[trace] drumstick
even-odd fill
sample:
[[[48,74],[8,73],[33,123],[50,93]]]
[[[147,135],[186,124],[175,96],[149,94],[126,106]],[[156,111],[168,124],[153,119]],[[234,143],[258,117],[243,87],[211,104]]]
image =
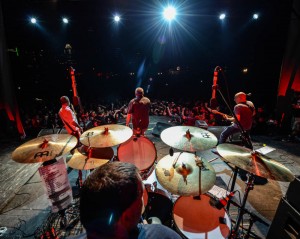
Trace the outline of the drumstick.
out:
[[[215,158],[214,158],[208,161],[208,163],[210,163],[218,159],[218,157],[217,157]]]

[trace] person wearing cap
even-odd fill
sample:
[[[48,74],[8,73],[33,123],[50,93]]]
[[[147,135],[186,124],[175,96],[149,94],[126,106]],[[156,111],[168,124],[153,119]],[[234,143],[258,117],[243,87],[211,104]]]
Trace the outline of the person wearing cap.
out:
[[[61,105],[62,105],[60,110],[59,111],[59,115],[68,133],[77,137],[78,138],[80,137],[82,130],[81,126],[78,123],[76,116],[74,112],[70,107],[70,101],[68,97],[66,96],[62,96],[60,99]]]
[[[236,104],[234,108],[234,113],[236,116],[237,120],[238,120],[245,131],[248,132],[251,130],[253,119],[254,114],[255,116],[255,109],[254,105],[251,101],[247,101],[247,95],[243,92],[239,92],[235,94],[234,100]],[[232,124],[224,129],[220,136],[219,140],[219,144],[225,143],[229,136],[230,136],[236,133],[240,132],[240,130],[236,121],[234,117],[231,117],[225,116],[225,119],[232,122]]]
[[[150,99],[144,96],[144,91],[141,87],[137,87],[135,91],[135,95],[136,97],[130,101],[128,107],[128,111],[126,121],[126,126],[129,126],[129,124],[132,118],[133,131],[133,134],[136,135],[144,135],[144,134],[148,127],[149,123]]]

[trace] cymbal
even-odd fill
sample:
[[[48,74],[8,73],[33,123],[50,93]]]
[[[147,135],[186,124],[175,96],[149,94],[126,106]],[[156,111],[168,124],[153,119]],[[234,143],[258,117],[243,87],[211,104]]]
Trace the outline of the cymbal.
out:
[[[256,175],[262,177],[279,181],[284,181],[289,182],[293,181],[295,177],[288,168],[272,159],[262,154],[240,146],[231,144],[221,144],[216,147],[218,152],[224,159],[224,161],[231,163],[237,167]]]
[[[114,124],[110,124],[108,125],[104,125],[92,128],[86,131],[81,135],[80,140],[81,143],[87,146],[99,148],[106,147],[111,147],[122,143],[128,140],[132,135],[133,134],[132,129],[126,126]]]
[[[175,126],[165,129],[161,134],[161,138],[163,142],[172,147],[181,150],[192,152],[200,151],[215,147],[218,141],[214,134],[206,130],[199,128],[191,126]]]
[[[216,180],[216,175],[215,171],[211,165],[204,159],[199,157],[194,154],[185,152],[178,152],[173,154],[173,156],[168,155],[164,157],[160,160],[156,166],[156,176],[159,182],[165,189],[174,194],[185,196],[196,196],[204,193],[210,190],[213,186]],[[196,160],[197,160],[203,163],[203,167],[201,171],[201,191],[199,194],[199,168],[196,164]]]
[[[14,150],[12,154],[12,159],[19,163],[34,163],[45,162],[53,159],[58,156],[63,155],[71,151],[77,144],[77,138],[71,135],[67,134],[50,134],[33,139],[23,144]]]
[[[88,170],[93,169],[99,167],[103,165],[111,160],[114,154],[113,149],[109,147],[107,148],[97,148],[89,149],[88,151],[82,152],[81,153],[79,149],[75,149],[75,151],[69,162],[66,164],[70,167],[74,169],[81,170]]]

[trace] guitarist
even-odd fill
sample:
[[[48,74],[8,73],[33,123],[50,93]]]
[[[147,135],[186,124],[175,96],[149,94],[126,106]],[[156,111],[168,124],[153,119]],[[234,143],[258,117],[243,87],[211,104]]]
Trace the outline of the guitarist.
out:
[[[75,113],[71,108],[70,101],[68,97],[66,96],[62,96],[60,99],[61,104],[62,106],[60,110],[59,111],[59,115],[68,133],[75,136],[78,140],[83,131],[81,127],[78,123]]]
[[[236,117],[245,131],[248,132],[251,130],[253,119],[254,114],[255,116],[255,109],[254,105],[251,101],[247,101],[247,95],[243,92],[239,92],[235,94],[234,100],[236,104],[234,108],[234,113]],[[235,123],[235,118],[224,114],[224,118],[227,120],[232,122],[232,124],[224,129],[220,136],[219,140],[219,144],[225,143],[228,137],[236,133],[240,132],[240,130],[236,122]]]

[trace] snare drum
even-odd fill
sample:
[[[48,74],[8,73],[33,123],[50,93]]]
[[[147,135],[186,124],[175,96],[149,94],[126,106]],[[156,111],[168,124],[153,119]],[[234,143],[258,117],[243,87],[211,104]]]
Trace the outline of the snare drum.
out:
[[[220,210],[216,209],[215,207],[211,206],[210,202],[211,198],[206,195],[201,195],[199,200],[195,199],[192,197],[179,197],[175,203],[173,209],[173,216],[174,222],[177,228],[186,238],[193,239],[215,239],[228,238],[230,234],[231,230],[231,221],[224,208]]]
[[[140,171],[141,176],[143,180],[148,178],[148,177],[153,170],[154,168],[153,166],[157,156],[157,152],[155,146],[152,141],[151,141],[147,138],[143,136],[138,137],[134,136],[124,143],[120,144],[118,148],[117,153],[119,161],[131,163],[135,165]]]
[[[151,217],[155,217],[159,218],[162,223],[163,224],[167,226],[171,226],[172,222],[172,212],[173,204],[171,198],[172,195],[161,186],[157,180],[156,176],[155,171],[153,171],[147,180],[143,181],[143,182],[145,186],[146,194],[144,190],[144,198],[145,210],[143,214],[143,218],[147,220]]]

